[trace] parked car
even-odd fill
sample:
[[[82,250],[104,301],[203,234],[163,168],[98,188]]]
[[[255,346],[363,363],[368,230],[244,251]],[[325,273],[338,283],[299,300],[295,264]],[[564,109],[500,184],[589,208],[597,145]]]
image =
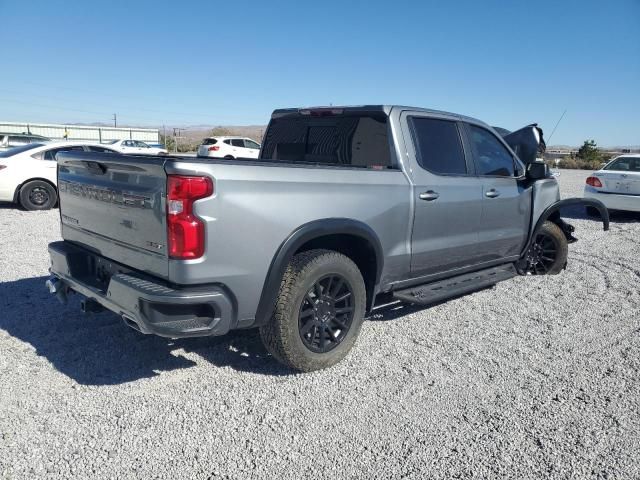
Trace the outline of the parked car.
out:
[[[608,212],[598,200],[576,198],[561,200],[557,181],[536,157],[542,134],[534,125],[519,133],[521,157],[491,127],[477,120],[454,114],[401,106],[368,106],[275,110],[258,160],[250,162],[166,157],[162,163],[131,156],[115,158],[78,151],[58,154],[62,241],[49,244],[52,277],[46,283],[62,302],[70,290],[82,294],[84,311],[113,310],[129,326],[141,332],[170,337],[221,335],[233,329],[259,327],[262,341],[275,358],[295,369],[307,371],[328,367],[343,359],[354,344],[366,315],[381,297],[426,305],[494,284],[517,275],[559,274],[566,266],[573,228],[560,217],[560,207],[579,204],[593,206],[601,212],[605,231],[608,227]]]
[[[135,155],[166,155],[168,152],[166,148],[162,147],[153,147],[144,142],[137,140],[117,140],[107,143],[110,147],[123,153]]]
[[[205,138],[197,150],[197,157],[223,158],[227,159],[244,158],[257,159],[260,151],[260,144],[248,138],[222,136],[218,137],[211,137]]]
[[[47,141],[50,141],[50,139],[46,137],[37,135],[29,134],[6,133],[4,134],[0,134],[0,151],[7,150],[11,148],[28,144],[33,143],[39,143]]]
[[[584,197],[598,199],[610,210],[616,210],[640,212],[640,155],[627,154],[616,157],[609,162],[605,166],[588,177],[584,189]],[[587,212],[592,215],[598,214],[589,206]]]
[[[57,181],[56,172],[57,168],[56,155],[61,152],[72,151],[110,153],[120,153],[110,148],[97,144],[92,144],[85,142],[60,141],[44,143],[31,143],[0,152],[0,201],[18,203],[26,210],[45,210],[55,206],[58,198],[56,189]]]

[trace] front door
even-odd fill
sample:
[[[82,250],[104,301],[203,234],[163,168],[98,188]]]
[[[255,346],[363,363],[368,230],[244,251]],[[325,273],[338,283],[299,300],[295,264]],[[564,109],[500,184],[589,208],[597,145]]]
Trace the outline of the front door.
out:
[[[476,172],[482,183],[482,210],[479,234],[479,256],[482,261],[496,261],[518,256],[525,243],[529,229],[531,205],[531,190],[525,188],[518,180],[524,173],[524,167],[498,138],[490,131],[482,126],[467,123],[465,125],[470,148],[473,153]]]
[[[411,242],[411,269],[413,277],[433,275],[472,266],[478,263],[477,243],[482,201],[482,183],[474,175],[472,162],[465,153],[459,124],[456,120],[445,117],[429,116],[420,112],[405,112],[402,117],[403,134],[411,164],[411,174],[414,182],[413,191],[415,202],[414,220]]]

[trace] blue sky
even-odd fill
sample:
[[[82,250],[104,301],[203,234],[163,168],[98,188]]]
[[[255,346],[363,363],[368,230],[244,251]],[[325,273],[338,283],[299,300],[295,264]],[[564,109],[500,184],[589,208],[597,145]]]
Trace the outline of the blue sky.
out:
[[[568,112],[552,138],[552,144],[577,144],[590,137],[602,145],[640,144],[640,0],[584,1],[362,1],[191,1],[175,2],[141,1],[0,1],[0,121],[65,122],[109,122],[114,111],[120,123],[134,125],[265,124],[273,108],[310,105],[394,103],[441,109],[474,116],[494,125],[515,128],[536,121],[549,133],[564,110]]]

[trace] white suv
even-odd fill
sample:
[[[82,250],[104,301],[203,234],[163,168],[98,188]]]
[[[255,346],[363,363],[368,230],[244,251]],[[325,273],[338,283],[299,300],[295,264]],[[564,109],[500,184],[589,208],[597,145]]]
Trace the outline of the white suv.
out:
[[[204,139],[202,143],[198,148],[197,153],[198,157],[207,157],[231,159],[238,158],[250,158],[257,159],[260,151],[260,144],[248,138],[240,137],[222,137],[209,137]]]

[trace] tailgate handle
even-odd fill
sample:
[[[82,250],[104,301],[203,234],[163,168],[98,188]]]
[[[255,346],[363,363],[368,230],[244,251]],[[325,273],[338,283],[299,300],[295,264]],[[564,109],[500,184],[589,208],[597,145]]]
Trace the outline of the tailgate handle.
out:
[[[107,169],[104,165],[98,162],[92,161],[88,161],[84,163],[86,163],[87,167],[91,172],[102,175],[106,173]]]

